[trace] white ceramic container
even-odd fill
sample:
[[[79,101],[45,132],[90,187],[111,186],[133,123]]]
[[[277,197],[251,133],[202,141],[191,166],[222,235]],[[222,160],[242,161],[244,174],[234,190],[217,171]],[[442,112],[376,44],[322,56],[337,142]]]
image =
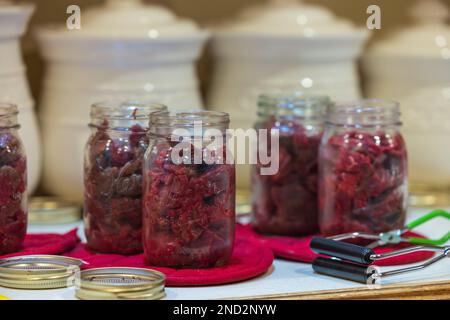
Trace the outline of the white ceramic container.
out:
[[[156,101],[178,108],[202,107],[198,86],[195,62],[199,57],[204,43],[209,35],[201,30],[191,21],[179,19],[168,10],[158,6],[148,6],[137,0],[109,0],[102,6],[82,11],[81,30],[69,30],[63,27],[57,28],[44,28],[38,33],[43,55],[48,62],[41,108],[43,128],[45,165],[44,170],[44,187],[54,195],[74,200],[81,201],[83,189],[82,176],[83,150],[89,133],[88,126],[90,105],[95,102],[112,99]]]
[[[231,114],[231,128],[251,128],[256,119],[257,97],[260,93],[280,89],[284,91],[293,90],[328,95],[334,100],[352,100],[360,96],[360,88],[355,61],[360,54],[364,43],[368,36],[368,30],[355,28],[351,23],[335,17],[332,13],[321,7],[294,0],[271,0],[264,6],[251,8],[243,12],[236,21],[217,28],[213,38],[213,49],[216,59],[213,81],[207,104],[217,110],[227,111]],[[250,182],[249,166],[238,165],[237,184],[239,189],[248,189]]]
[[[450,28],[446,23],[449,17],[449,10],[442,1],[432,0],[418,0],[411,9],[410,13],[414,21],[413,25],[398,31],[385,40],[373,46],[368,52],[364,59],[364,72],[367,79],[367,96],[397,100],[401,102],[404,124],[403,132],[407,143],[409,156],[410,180],[414,189],[450,189],[450,124]]]
[[[22,58],[22,54],[20,48],[20,38],[25,32],[29,19],[34,11],[34,7],[30,5],[14,5],[9,2],[0,2],[0,101],[13,103],[18,105],[19,111],[20,134],[26,150],[28,166],[28,191],[31,195],[36,188],[39,181],[41,168],[41,153],[39,132],[34,107],[34,103],[31,96],[26,77],[26,70]]]

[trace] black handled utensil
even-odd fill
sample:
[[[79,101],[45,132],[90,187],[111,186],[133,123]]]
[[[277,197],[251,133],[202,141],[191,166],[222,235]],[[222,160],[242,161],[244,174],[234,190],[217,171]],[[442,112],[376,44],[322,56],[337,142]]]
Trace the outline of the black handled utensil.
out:
[[[316,238],[312,240],[310,245],[311,249],[317,253],[330,256],[334,258],[324,258],[322,257],[316,258],[312,265],[315,272],[335,277],[341,278],[366,284],[374,284],[379,283],[382,278],[420,270],[430,266],[445,258],[450,256],[450,246],[421,246],[411,247],[391,252],[379,254],[374,253],[371,249],[364,247],[324,238]],[[385,271],[381,271],[377,266],[371,264],[377,260],[384,259],[418,251],[430,251],[438,253],[436,256],[422,263],[413,266]]]

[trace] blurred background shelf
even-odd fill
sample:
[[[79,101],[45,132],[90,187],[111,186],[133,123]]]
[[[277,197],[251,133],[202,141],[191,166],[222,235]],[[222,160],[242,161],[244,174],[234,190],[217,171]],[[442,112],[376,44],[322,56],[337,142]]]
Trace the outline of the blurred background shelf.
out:
[[[270,79],[255,79],[262,82],[269,80],[268,87],[286,86],[289,81],[307,79],[310,75],[316,87],[333,88],[324,93],[340,99],[359,95],[389,99],[400,100],[404,114],[405,134],[410,155],[412,206],[440,206],[450,204],[450,166],[445,159],[450,148],[446,146],[450,120],[450,79],[445,71],[450,62],[450,28],[448,23],[450,0],[375,0],[342,0],[338,1],[320,0],[156,0],[142,0],[145,5],[159,5],[180,18],[187,19],[199,25],[200,29],[211,31],[212,41],[208,42],[198,64],[191,68],[198,73],[201,97],[207,108],[220,109],[231,113],[235,127],[250,127],[254,116],[253,104],[242,97],[233,96],[240,90],[222,85],[238,82],[241,89],[245,87],[249,77],[266,77],[268,73]],[[217,27],[225,25],[236,27],[237,23],[255,28],[257,22],[267,21],[267,27],[260,26],[259,32],[266,35],[276,29],[280,32],[280,23],[291,24],[298,12],[298,24],[309,23],[314,27],[337,26],[351,28],[368,31],[367,42],[359,63],[353,68],[352,61],[362,45],[354,41],[343,62],[335,65],[332,74],[326,75],[318,62],[310,63],[311,53],[300,51],[308,59],[285,64],[279,62],[286,60],[284,56],[277,61],[273,59],[267,68],[246,66],[250,73],[240,79],[234,75],[246,64],[233,56],[239,52],[238,47],[229,47],[227,53],[218,53],[224,46],[216,45]],[[38,48],[37,30],[42,26],[52,24],[63,26],[68,16],[66,10],[69,5],[76,4],[81,7],[82,21],[87,29],[96,15],[83,16],[93,8],[107,4],[106,0],[16,0],[16,4],[35,4],[35,11],[22,42],[22,46],[32,98],[36,103],[36,111],[44,121],[47,106],[42,106],[45,76],[51,73],[44,70],[44,62]],[[66,192],[58,185],[57,176],[69,177],[69,173],[58,169],[81,160],[58,156],[55,150],[48,150],[48,146],[56,137],[51,135],[43,140],[46,158],[57,159],[52,166],[52,179],[44,179],[47,185],[57,184],[52,188],[40,188],[38,193],[52,191],[61,197]],[[248,211],[248,201],[243,201],[248,187],[248,166],[238,166],[238,188],[242,189],[238,201],[241,205],[240,211]],[[366,21],[368,17],[367,7],[375,4],[381,8],[382,25],[380,30],[366,30]],[[63,96],[58,93],[58,104],[64,110],[75,103],[69,96],[65,107]],[[324,47],[321,51],[326,61],[333,60],[334,51]],[[71,123],[57,121],[58,114],[51,113],[55,118],[51,126],[72,127]],[[73,169],[69,178],[80,186],[81,173]],[[151,83],[157,83],[165,72],[146,78]],[[252,53],[259,44],[251,37],[252,43],[245,43]],[[285,42],[285,51],[291,49],[299,53],[298,48]],[[73,141],[73,146],[79,154],[83,144]],[[400,52],[399,63],[390,53]],[[79,122],[76,129],[81,132],[86,127]],[[270,47],[279,49],[276,44],[269,41]],[[293,30],[286,28],[288,34],[296,34]],[[177,99],[190,104],[191,99]],[[203,103],[199,102],[191,107],[200,107]],[[281,8],[277,14],[275,9],[278,4]],[[306,49],[299,39],[299,46]],[[306,18],[302,18],[303,6]],[[226,62],[231,56],[233,63]],[[89,105],[79,107],[87,110]],[[172,97],[179,97],[174,91]],[[88,104],[85,96],[83,104]],[[298,89],[306,83],[300,83]],[[244,108],[250,104],[250,109]]]

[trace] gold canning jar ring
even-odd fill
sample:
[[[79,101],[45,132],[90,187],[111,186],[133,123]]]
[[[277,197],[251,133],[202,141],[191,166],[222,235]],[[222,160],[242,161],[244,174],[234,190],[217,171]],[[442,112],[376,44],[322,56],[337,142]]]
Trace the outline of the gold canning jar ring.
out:
[[[30,199],[28,219],[31,224],[61,224],[75,222],[81,220],[81,206],[75,203],[55,198],[47,197],[34,197]]]
[[[43,255],[27,255],[0,259],[0,286],[17,289],[52,289],[68,287],[73,285],[76,276],[79,272],[81,266],[84,262],[78,259],[63,256]]]
[[[76,279],[76,295],[79,299],[86,300],[157,300],[165,297],[165,274],[154,270],[139,268],[97,268],[82,271],[78,279]]]

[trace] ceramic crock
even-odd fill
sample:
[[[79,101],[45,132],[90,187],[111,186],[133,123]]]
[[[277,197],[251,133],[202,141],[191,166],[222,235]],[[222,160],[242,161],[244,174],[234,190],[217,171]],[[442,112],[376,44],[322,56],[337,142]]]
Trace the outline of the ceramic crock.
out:
[[[34,109],[34,102],[31,96],[26,76],[26,70],[22,58],[22,54],[20,48],[20,38],[25,32],[29,20],[35,8],[30,5],[14,5],[10,2],[3,2],[0,2],[0,102],[11,103],[16,104],[19,109],[19,122],[21,125],[20,134],[23,140],[28,160],[28,193],[33,193],[39,181],[41,168],[41,153],[39,133],[37,121]]]
[[[195,65],[208,34],[191,21],[178,18],[168,10],[162,7],[151,5],[144,5],[140,0],[108,0],[104,5],[81,11],[81,30],[69,30],[64,27],[55,28],[49,27],[40,30],[39,35],[43,55],[48,63],[41,106],[41,115],[43,128],[45,163],[43,179],[44,188],[53,194],[81,202],[83,189],[82,176],[83,147],[89,133],[86,123],[89,119],[89,108],[92,103],[113,99],[153,101],[180,108],[202,105],[198,87]]]
[[[419,0],[414,3],[410,10],[411,17],[414,21],[413,25],[398,31],[385,40],[373,46],[368,52],[364,59],[364,73],[367,80],[367,96],[401,101],[402,107],[404,126],[403,132],[408,146],[410,183],[413,196],[413,203],[424,205],[438,205],[437,201],[443,200],[439,193],[450,195],[450,162],[446,159],[450,158],[450,146],[449,142],[450,124],[450,28],[446,23],[449,16],[449,10],[442,1],[434,0]]]
[[[256,118],[257,100],[258,94],[271,92],[277,89],[299,91],[328,95],[333,100],[352,100],[361,96],[355,61],[360,54],[363,45],[368,36],[367,30],[356,28],[350,23],[336,17],[329,11],[319,6],[307,4],[297,0],[272,0],[263,6],[252,7],[241,14],[236,21],[216,28],[213,39],[213,50],[216,57],[215,69],[211,88],[209,93],[208,104],[216,109],[230,113],[232,121],[231,128],[251,128]],[[238,188],[245,189],[250,185],[249,166],[237,165]]]

